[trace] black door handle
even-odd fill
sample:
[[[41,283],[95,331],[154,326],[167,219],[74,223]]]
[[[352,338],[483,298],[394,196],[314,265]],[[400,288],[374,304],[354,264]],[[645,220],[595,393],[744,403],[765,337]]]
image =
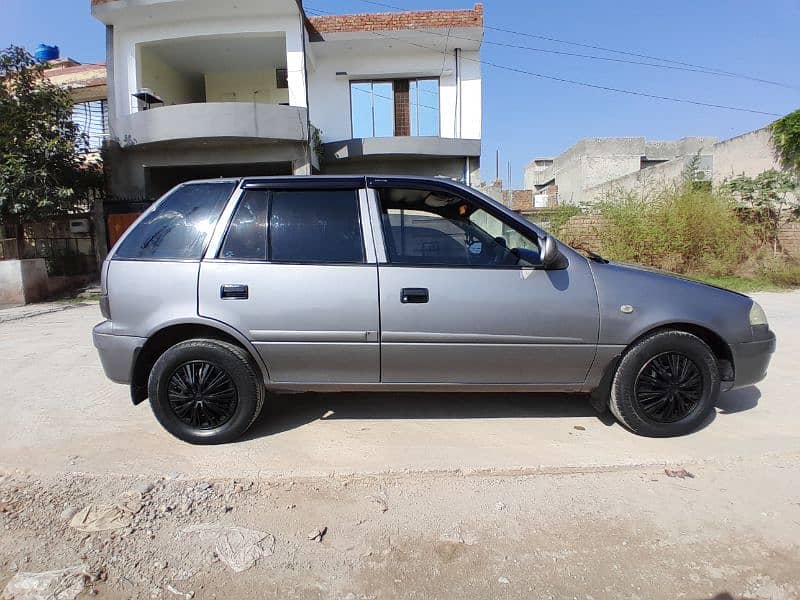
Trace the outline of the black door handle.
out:
[[[427,303],[429,300],[429,292],[427,288],[403,288],[401,291],[401,303]]]
[[[241,284],[226,284],[221,286],[220,295],[221,299],[248,299],[249,295],[249,290],[247,285]]]

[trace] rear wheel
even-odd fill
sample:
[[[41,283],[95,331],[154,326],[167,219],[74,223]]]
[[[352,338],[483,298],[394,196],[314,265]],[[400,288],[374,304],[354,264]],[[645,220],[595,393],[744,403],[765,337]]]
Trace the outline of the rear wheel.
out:
[[[682,435],[694,431],[704,421],[712,410],[718,397],[720,384],[718,364],[715,356],[707,344],[694,335],[682,331],[664,330],[645,337],[630,348],[621,359],[612,384],[609,408],[617,419],[629,429],[640,435],[662,437]]]
[[[216,444],[232,441],[244,433],[256,419],[263,405],[265,390],[257,371],[250,357],[242,348],[230,343],[208,339],[194,339],[179,343],[165,351],[156,362],[149,377],[148,389],[152,410],[162,426],[179,439],[196,444]]]

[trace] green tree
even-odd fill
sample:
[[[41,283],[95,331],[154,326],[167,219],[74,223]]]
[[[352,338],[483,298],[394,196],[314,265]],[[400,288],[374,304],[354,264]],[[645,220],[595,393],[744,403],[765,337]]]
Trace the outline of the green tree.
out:
[[[21,255],[23,240],[23,223],[46,219],[61,214],[67,214],[91,187],[98,185],[99,171],[98,166],[87,163],[84,151],[89,143],[72,120],[72,101],[68,91],[51,83],[44,75],[45,66],[39,63],[23,48],[11,46],[0,52],[0,223],[17,224],[18,249]]]
[[[800,174],[800,109],[799,109],[777,120],[770,125],[770,130],[772,134],[773,143],[778,158],[786,169],[792,171],[797,174]]]
[[[769,244],[773,249],[773,254],[777,256],[779,249],[778,235],[782,224],[786,221],[800,218],[800,204],[797,199],[800,192],[797,177],[790,172],[771,169],[761,173],[754,178],[742,175],[727,182],[724,187],[736,198],[746,218],[754,224],[763,244]]]

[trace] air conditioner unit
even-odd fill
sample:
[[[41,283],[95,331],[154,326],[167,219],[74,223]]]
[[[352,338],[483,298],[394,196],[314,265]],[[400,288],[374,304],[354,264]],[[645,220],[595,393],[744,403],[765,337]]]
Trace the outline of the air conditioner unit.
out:
[[[71,234],[88,233],[90,232],[90,223],[89,219],[73,219],[69,221],[69,229]]]

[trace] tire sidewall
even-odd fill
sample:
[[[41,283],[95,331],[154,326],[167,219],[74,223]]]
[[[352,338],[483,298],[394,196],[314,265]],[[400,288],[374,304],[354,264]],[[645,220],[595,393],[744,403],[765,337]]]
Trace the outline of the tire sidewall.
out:
[[[719,394],[720,382],[717,361],[711,349],[701,340],[695,336],[684,332],[674,331],[666,331],[654,335],[637,344],[625,355],[620,363],[614,382],[610,407],[617,418],[635,432],[644,435],[656,437],[665,437],[683,435],[696,430],[706,419],[713,409]],[[636,382],[640,372],[647,362],[658,355],[668,352],[676,352],[687,356],[699,369],[703,382],[703,390],[701,398],[694,410],[683,418],[671,423],[660,423],[649,418],[642,410],[636,398]]]
[[[168,432],[182,440],[196,444],[215,444],[228,442],[240,436],[254,420],[256,411],[260,408],[258,400],[260,392],[252,367],[225,344],[212,340],[190,340],[175,345],[163,353],[156,362],[151,372],[148,385],[151,407],[158,421]],[[236,389],[237,397],[236,410],[232,418],[217,428],[205,430],[194,428],[180,420],[171,409],[168,397],[169,380],[176,369],[182,365],[195,360],[206,361],[223,370],[229,375]]]

